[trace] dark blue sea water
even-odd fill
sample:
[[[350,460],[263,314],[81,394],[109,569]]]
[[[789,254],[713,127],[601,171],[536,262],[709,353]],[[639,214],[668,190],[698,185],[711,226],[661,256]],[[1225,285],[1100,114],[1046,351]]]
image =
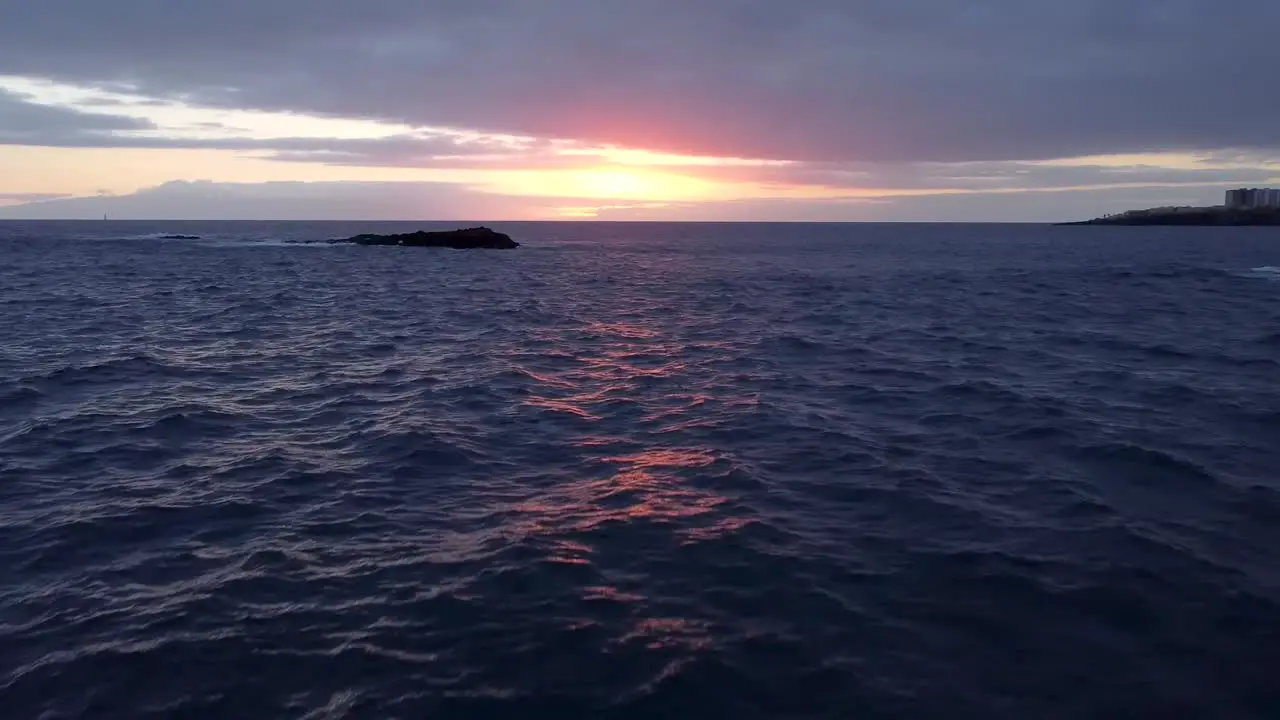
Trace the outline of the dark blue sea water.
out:
[[[415,224],[0,223],[0,714],[5,718],[308,718],[1277,718],[1280,713],[1280,238],[1274,229],[1057,228],[1024,226],[497,224],[525,244],[510,252],[345,247],[299,243]],[[170,232],[202,235],[198,242],[155,239]]]

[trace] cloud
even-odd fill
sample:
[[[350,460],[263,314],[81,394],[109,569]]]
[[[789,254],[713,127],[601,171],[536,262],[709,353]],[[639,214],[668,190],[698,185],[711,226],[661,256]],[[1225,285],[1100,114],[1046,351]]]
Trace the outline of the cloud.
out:
[[[0,89],[0,144],[63,145],[101,141],[110,137],[112,131],[153,129],[153,124],[143,119],[107,114],[80,111],[35,103],[28,97]]]
[[[6,139],[2,107],[0,107],[0,144],[19,144],[31,146],[64,147],[176,149],[217,149],[272,152],[280,154],[282,158],[347,164],[416,166],[416,159],[467,154],[487,156],[497,153],[511,155],[515,150],[460,140],[456,137],[402,135],[374,138],[277,137],[273,138],[235,137],[187,137],[159,134],[113,134],[111,126],[75,127],[75,120],[88,117],[91,122],[96,116],[34,105],[52,117],[64,112],[67,116],[65,124],[74,131],[65,132],[47,125],[39,128],[33,126],[26,136],[19,130]],[[123,129],[135,130],[155,127],[146,122]],[[114,120],[117,116],[100,116]]]
[[[1059,190],[908,195],[894,195],[872,198],[826,199],[760,199],[704,203],[670,203],[659,207],[652,205],[635,205],[624,207],[601,206],[595,216],[598,220],[720,222],[934,222],[952,223],[989,222],[995,217],[1005,222],[1041,223],[1078,220],[1139,207],[1204,204],[1204,193],[1195,187],[1177,189],[1133,187],[1129,188]]]
[[[622,202],[585,198],[549,198],[510,196],[478,191],[456,184],[432,182],[293,182],[235,183],[200,181],[173,181],[131,194],[44,200],[39,196],[0,195],[28,203],[12,206],[0,205],[0,219],[58,219],[99,218],[105,213],[116,219],[305,220],[400,220],[483,221],[561,219],[713,221],[885,221],[982,222],[997,217],[1011,221],[1038,222],[1079,219],[1135,207],[1202,203],[1206,199],[1200,187],[1125,187],[1109,189],[1043,189],[1038,191],[964,192],[889,195],[871,198],[766,198],[693,202]]]
[[[554,217],[559,200],[508,197],[480,192],[455,184],[431,182],[294,182],[230,183],[203,181],[173,181],[129,194],[59,199],[0,208],[0,219],[68,219],[101,217],[105,213],[116,219],[151,219],[264,220],[287,219],[334,220],[392,219],[471,220],[534,219]]]
[[[237,180],[269,167],[279,176],[461,179],[514,194],[516,185],[497,178],[506,170],[587,170],[625,166],[619,147],[695,156],[642,162],[668,174],[724,183],[714,197],[794,196],[791,200],[645,204],[713,195],[672,190],[616,202],[583,200],[581,213],[632,217],[902,219],[909,210],[933,219],[1064,219],[1146,204],[1213,203],[1227,185],[1266,185],[1280,175],[1280,95],[1269,92],[1280,55],[1271,30],[1280,23],[1280,2],[1237,0],[1229,10],[1210,0],[794,0],[614,0],[361,0],[223,0],[217,3],[160,3],[153,0],[49,0],[7,5],[0,28],[0,76],[19,79],[0,91],[0,144],[72,148],[209,149],[251,156],[242,174],[210,175]],[[286,186],[187,183],[112,199],[144,216],[320,217],[339,207],[359,216],[523,217],[556,212],[557,208],[452,184],[357,185],[318,182]],[[79,212],[105,199],[63,199],[7,212]],[[527,173],[520,187],[565,191],[567,173]],[[702,162],[713,157],[786,161],[772,165]],[[83,89],[54,91],[22,79],[45,78]],[[50,179],[5,190],[63,189]],[[1168,154],[1119,162],[1107,155]],[[327,171],[309,163],[371,170]]]
[[[1267,0],[1236,0],[1228,10],[1217,0],[970,0],[794,0],[635,0],[601,3],[596,0],[364,0],[227,0],[217,3],[157,3],[150,0],[50,0],[12,4],[0,29],[0,72],[81,82],[116,83],[141,93],[227,107],[295,111],[560,138],[686,153],[821,161],[938,162],[1027,160],[1125,152],[1280,147],[1280,96],[1269,91],[1280,56],[1272,31],[1280,22],[1280,4]]]
[[[68,197],[67,195],[54,193],[10,193],[0,192],[0,202],[11,202],[16,203],[35,202]]]
[[[1094,164],[1085,159],[1068,165],[1034,162],[900,163],[837,163],[819,162],[749,167],[699,168],[702,174],[715,178],[781,185],[808,185],[840,190],[852,190],[881,195],[929,194],[939,192],[1000,192],[1141,187],[1153,188],[1186,186],[1197,188],[1211,188],[1221,186],[1264,185],[1280,177],[1280,168],[1268,169],[1268,158],[1238,156],[1234,162],[1217,161],[1213,158],[1192,158],[1189,166],[1167,167],[1135,160],[1128,164]]]

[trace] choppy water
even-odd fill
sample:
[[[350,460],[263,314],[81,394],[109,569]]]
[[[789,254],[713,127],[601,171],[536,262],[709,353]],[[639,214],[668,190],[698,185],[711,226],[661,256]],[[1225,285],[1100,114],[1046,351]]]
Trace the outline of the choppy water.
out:
[[[368,224],[5,223],[0,225],[0,698],[4,718],[841,718],[1277,718],[1280,699],[1280,234],[1265,230],[1054,228],[1026,226],[499,225],[526,245],[508,253],[292,245],[379,228]],[[202,241],[158,241],[165,232],[200,234]]]

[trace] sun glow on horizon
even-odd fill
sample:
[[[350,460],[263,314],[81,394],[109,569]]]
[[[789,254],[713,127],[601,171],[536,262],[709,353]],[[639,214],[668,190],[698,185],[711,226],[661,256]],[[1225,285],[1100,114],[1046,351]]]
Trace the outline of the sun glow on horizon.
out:
[[[495,171],[489,180],[483,183],[483,189],[492,193],[527,196],[573,198],[591,200],[656,201],[692,201],[718,198],[723,195],[722,183],[689,175],[632,167],[606,167],[575,169],[556,169]]]
[[[642,197],[659,192],[662,188],[656,187],[652,179],[640,173],[625,171],[606,170],[602,171],[585,171],[580,174],[581,183],[607,197],[627,198]]]
[[[917,197],[1017,195],[1192,187],[1218,195],[1221,187],[1259,184],[1251,175],[1280,173],[1280,157],[1258,151],[1151,152],[1070,157],[1037,161],[930,163],[886,168],[880,177],[875,163],[825,163],[717,155],[680,154],[566,138],[511,135],[457,127],[422,126],[370,119],[206,106],[181,96],[151,96],[129,85],[79,85],[42,78],[0,74],[0,93],[38,108],[143,121],[72,131],[70,141],[54,133],[0,133],[0,183],[0,208],[50,201],[49,209],[64,199],[122,197],[140,193],[172,198],[154,191],[179,181],[242,185],[270,197],[273,183],[421,183],[424,193],[447,192],[474,199],[478,206],[525,217],[581,218],[656,215],[702,205],[722,205],[729,216],[758,201],[767,212],[787,203],[825,207],[886,204]],[[1057,167],[1089,170],[1065,184],[1058,172],[1038,181],[1037,174]],[[1187,176],[1152,173],[1161,169]]]

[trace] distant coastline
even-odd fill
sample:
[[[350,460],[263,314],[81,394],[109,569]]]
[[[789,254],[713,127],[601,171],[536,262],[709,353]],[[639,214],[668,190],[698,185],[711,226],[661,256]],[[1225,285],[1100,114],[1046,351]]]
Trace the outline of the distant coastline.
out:
[[[1135,211],[1078,222],[1058,223],[1062,225],[1163,226],[1280,226],[1280,209],[1272,208],[1232,209],[1221,207],[1189,208],[1163,208]]]
[[[1058,225],[1076,226],[1085,225],[1139,226],[1280,226],[1280,209],[1270,208],[1242,209],[1229,209],[1220,207],[1200,208],[1163,208],[1135,211],[1083,221],[1062,223]]]
[[[1242,188],[1226,191],[1224,205],[1202,207],[1190,206],[1173,206],[1131,211],[1078,222],[1059,223],[1059,225],[1173,226],[1269,226],[1280,225],[1280,189],[1266,188]]]

